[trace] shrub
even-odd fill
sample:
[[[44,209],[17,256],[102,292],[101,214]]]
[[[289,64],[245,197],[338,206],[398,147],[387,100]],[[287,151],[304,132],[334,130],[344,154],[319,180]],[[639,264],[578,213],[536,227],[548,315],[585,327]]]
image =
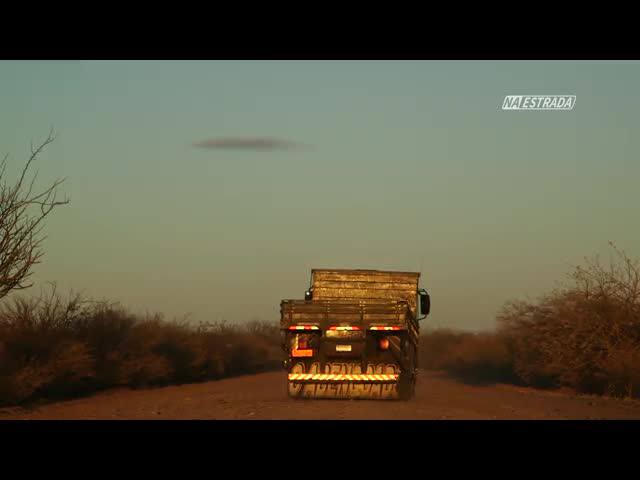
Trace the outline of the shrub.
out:
[[[6,405],[39,399],[67,398],[115,386],[139,387],[200,381],[279,368],[281,359],[278,326],[255,321],[243,327],[220,323],[193,325],[186,322],[167,322],[159,315],[138,316],[120,307],[104,302],[87,301],[73,294],[64,300],[54,289],[36,299],[17,298],[0,308],[0,404]]]
[[[422,364],[428,368],[440,368],[462,377],[489,380],[509,381],[540,387],[569,387],[581,392],[636,397],[640,395],[640,262],[631,259],[612,244],[613,255],[608,265],[603,267],[598,257],[585,260],[585,265],[576,267],[568,276],[570,283],[541,297],[536,301],[511,301],[506,303],[498,316],[498,330],[492,333],[478,334],[444,331],[428,333],[422,340]]]
[[[424,368],[439,370],[444,370],[467,381],[478,382],[502,382],[517,381],[513,368],[513,361],[506,338],[495,333],[481,333],[459,332],[451,330],[434,330],[423,335],[421,339],[421,350],[420,365]]]

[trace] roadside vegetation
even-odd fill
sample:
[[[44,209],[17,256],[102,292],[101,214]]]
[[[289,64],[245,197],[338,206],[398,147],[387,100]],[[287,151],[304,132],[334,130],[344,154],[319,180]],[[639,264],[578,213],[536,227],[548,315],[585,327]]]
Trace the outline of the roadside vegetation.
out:
[[[140,316],[112,304],[84,300],[77,294],[63,298],[52,288],[39,298],[28,299],[19,297],[0,307],[0,405],[14,405],[41,399],[52,400],[74,397],[113,387],[130,387],[135,388],[196,382],[264,371],[279,368],[282,360],[278,324],[254,321],[243,326],[233,326],[223,323],[193,325],[186,321],[165,321],[160,314]]]
[[[160,314],[137,315],[116,304],[88,300],[73,294],[63,297],[53,287],[37,298],[19,296],[4,300],[0,306],[0,405],[24,404],[37,400],[53,400],[73,397],[115,387],[137,388],[202,381],[278,369],[281,361],[280,334],[277,322],[253,322],[242,326],[217,323],[194,324],[185,320],[165,321]],[[500,382],[543,388],[567,387],[583,393],[640,398],[640,264],[612,245],[611,259],[605,266],[598,258],[588,259],[569,273],[565,286],[551,291],[534,301],[517,300],[506,302],[497,318],[495,331],[476,333],[443,329],[427,330],[421,337],[420,367],[444,371],[467,382],[484,383]]]
[[[611,243],[611,259],[604,265],[599,258],[586,258],[583,265],[575,267],[569,274],[565,286],[551,291],[535,301],[521,300],[506,302],[497,318],[497,328],[494,332],[472,333],[440,329],[427,331],[421,339],[421,367],[442,370],[468,381],[485,382],[505,382],[547,388],[568,387],[580,392],[621,397],[640,397],[640,262],[631,258]]]

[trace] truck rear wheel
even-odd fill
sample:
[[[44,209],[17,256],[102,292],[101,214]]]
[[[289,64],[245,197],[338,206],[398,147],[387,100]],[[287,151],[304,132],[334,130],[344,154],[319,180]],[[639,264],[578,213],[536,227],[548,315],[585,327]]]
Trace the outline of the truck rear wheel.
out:
[[[405,359],[408,365],[408,370],[401,373],[398,380],[398,396],[400,400],[407,401],[415,397],[416,377],[416,370],[417,360],[416,349],[414,345],[408,343],[408,342],[405,336],[403,347],[407,353]]]
[[[408,373],[402,373],[399,378],[397,387],[398,389],[398,397],[400,400],[407,401],[415,397],[415,387],[416,383],[415,376]]]

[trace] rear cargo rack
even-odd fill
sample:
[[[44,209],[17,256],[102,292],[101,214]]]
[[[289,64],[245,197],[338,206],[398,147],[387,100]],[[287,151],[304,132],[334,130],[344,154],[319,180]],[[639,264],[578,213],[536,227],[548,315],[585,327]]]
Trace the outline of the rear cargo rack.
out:
[[[368,330],[372,328],[382,330],[394,330],[405,329],[412,316],[408,302],[373,299],[355,302],[350,300],[315,300],[311,301],[299,300],[283,300],[281,304],[281,329],[299,328],[300,330],[314,326],[326,331],[329,327],[341,324],[356,325],[363,329]]]

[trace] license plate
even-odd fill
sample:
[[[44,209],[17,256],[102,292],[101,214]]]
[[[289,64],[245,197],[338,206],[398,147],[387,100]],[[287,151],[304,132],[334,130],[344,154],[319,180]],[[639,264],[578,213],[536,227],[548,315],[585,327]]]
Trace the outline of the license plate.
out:
[[[350,345],[336,345],[336,351],[343,352],[351,352],[352,350],[352,346]]]

